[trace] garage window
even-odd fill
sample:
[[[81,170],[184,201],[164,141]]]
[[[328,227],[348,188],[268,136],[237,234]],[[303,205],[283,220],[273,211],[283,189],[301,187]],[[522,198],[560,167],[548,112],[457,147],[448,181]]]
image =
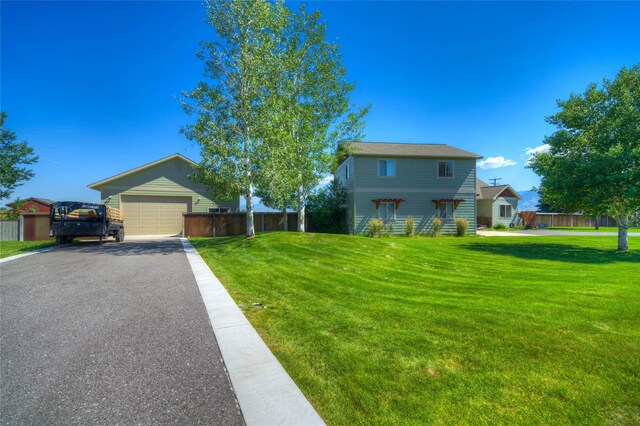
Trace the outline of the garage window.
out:
[[[228,213],[230,212],[230,208],[222,207],[224,208],[209,208],[209,212],[212,213]]]

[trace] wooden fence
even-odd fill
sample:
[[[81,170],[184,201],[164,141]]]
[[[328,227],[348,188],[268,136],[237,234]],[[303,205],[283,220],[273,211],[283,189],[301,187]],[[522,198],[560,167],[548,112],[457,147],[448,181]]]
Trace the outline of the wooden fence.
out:
[[[246,233],[246,213],[225,213],[221,214],[209,213],[183,213],[184,221],[184,235],[187,237],[209,237],[243,235]],[[285,230],[283,213],[254,213],[254,226],[256,232],[281,231]],[[296,231],[297,227],[298,213],[287,213],[287,227],[288,231]]]
[[[23,213],[21,216],[21,224],[22,228],[21,233],[21,241],[36,241],[53,239],[49,235],[50,226],[49,213]]]
[[[9,221],[0,221],[0,241],[19,241],[19,220],[11,220]]]
[[[536,226],[549,227],[595,227],[596,223],[600,226],[618,226],[614,219],[607,215],[600,216],[596,218],[578,213],[574,214],[554,213],[549,213],[535,212],[536,214],[535,222]],[[519,214],[528,213],[524,211]]]
[[[49,221],[49,213],[21,213],[19,220],[11,221],[0,221],[0,241],[33,241],[48,240],[52,238],[49,235],[50,224]]]

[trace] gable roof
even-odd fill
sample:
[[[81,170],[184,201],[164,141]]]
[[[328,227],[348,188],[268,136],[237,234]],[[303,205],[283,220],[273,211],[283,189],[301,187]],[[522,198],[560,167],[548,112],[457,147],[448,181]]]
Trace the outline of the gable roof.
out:
[[[457,158],[478,159],[483,158],[482,156],[444,144],[427,144],[405,143],[357,142],[353,142],[349,144],[352,149],[352,155],[377,156],[413,157],[436,158]]]
[[[523,199],[511,186],[506,184],[502,185],[491,186],[479,179],[476,179],[476,196],[478,200],[486,199],[490,199],[494,200],[500,196],[517,198],[519,200]]]
[[[101,186],[109,182],[141,171],[152,167],[167,161],[174,159],[180,159],[194,166],[196,163],[188,158],[178,153],[169,156],[124,172],[102,180],[93,183],[86,186],[92,189],[96,189],[96,187]]]
[[[28,198],[20,201],[34,201],[44,205],[48,206],[54,203],[56,201],[50,199],[35,197],[30,197]],[[15,204],[15,200],[14,202],[8,203],[6,205],[11,207]]]

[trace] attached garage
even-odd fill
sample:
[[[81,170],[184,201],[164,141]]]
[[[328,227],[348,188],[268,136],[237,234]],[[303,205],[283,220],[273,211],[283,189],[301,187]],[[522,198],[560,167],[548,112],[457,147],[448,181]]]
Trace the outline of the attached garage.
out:
[[[124,224],[127,235],[180,235],[183,231],[183,214],[191,212],[206,212],[223,207],[232,212],[238,210],[238,202],[216,202],[203,185],[193,183],[189,178],[194,162],[179,154],[173,155],[89,185],[89,187],[101,192],[101,202],[109,206],[122,209],[124,214]]]
[[[122,207],[126,220],[126,230],[129,235],[163,235],[168,234],[173,235],[182,233],[183,213],[190,212],[191,198],[181,197],[143,196],[122,196]]]

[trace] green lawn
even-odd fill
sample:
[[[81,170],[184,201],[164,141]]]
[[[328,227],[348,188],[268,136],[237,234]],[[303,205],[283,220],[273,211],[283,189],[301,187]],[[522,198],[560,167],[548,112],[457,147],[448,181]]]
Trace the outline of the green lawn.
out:
[[[615,227],[601,227],[597,230],[593,227],[548,227],[543,229],[552,230],[572,231],[579,232],[613,232],[617,233],[619,228]],[[633,227],[628,229],[628,232],[640,232],[640,227]]]
[[[370,239],[362,237],[317,234],[267,233],[250,240],[239,237],[191,240],[280,361],[328,424],[493,424],[640,423],[640,250],[616,253],[616,237],[481,238],[427,237]],[[638,248],[640,238],[630,238],[630,247]],[[267,308],[252,306],[258,301]]]
[[[51,246],[56,244],[55,241],[0,241],[0,258],[2,258],[24,253],[43,248]]]

